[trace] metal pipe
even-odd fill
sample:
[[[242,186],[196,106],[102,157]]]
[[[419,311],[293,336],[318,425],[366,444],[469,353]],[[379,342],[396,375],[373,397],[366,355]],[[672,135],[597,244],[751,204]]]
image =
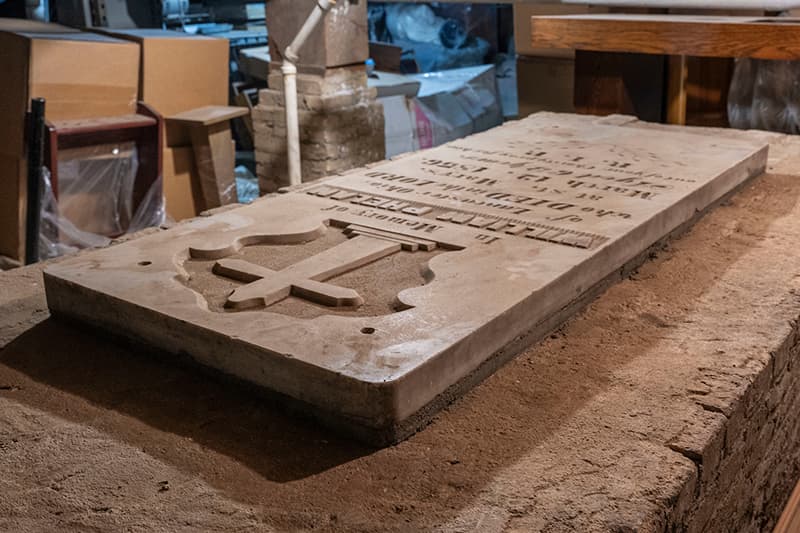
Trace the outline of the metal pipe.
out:
[[[37,263],[39,259],[39,243],[41,212],[41,188],[44,151],[45,119],[45,98],[36,98],[31,101],[31,111],[29,116],[27,172],[26,236],[25,241],[25,264]]]
[[[299,185],[302,181],[298,115],[296,78],[297,72],[296,64],[299,59],[299,52],[315,28],[333,6],[336,0],[317,0],[316,5],[289,46],[284,50],[281,70],[283,76],[286,122],[288,173],[290,186]]]

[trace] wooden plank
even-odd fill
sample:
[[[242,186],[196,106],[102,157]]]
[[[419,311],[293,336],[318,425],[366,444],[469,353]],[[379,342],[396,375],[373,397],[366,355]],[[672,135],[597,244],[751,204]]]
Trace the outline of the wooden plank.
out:
[[[243,116],[247,115],[251,112],[247,107],[224,106],[206,106],[167,117],[167,121],[184,123],[190,125],[209,126]]]
[[[401,71],[402,48],[392,44],[370,41],[369,44],[370,56],[375,62],[375,66],[376,70],[400,73]]]
[[[800,531],[800,484],[798,484],[791,495],[786,507],[783,512],[773,532],[774,533],[795,533]]]
[[[78,119],[55,121],[51,123],[54,127],[58,129],[59,135],[74,135],[84,133],[91,133],[103,131],[115,131],[125,129],[133,129],[157,125],[157,120],[151,117],[144,115],[137,114],[131,115]]]
[[[800,58],[800,19],[790,18],[714,17],[664,15],[576,15],[531,17],[531,38],[533,47],[573,48],[583,50],[711,57],[749,57],[763,59],[791,60]]]
[[[232,145],[231,132],[228,123],[219,123],[209,127],[198,125],[191,127],[192,144],[205,203],[207,209],[237,202],[234,171],[235,161],[235,155]]]

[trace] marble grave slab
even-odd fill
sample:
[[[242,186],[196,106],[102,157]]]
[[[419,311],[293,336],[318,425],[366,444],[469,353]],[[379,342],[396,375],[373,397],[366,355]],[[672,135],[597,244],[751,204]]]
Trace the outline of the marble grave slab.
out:
[[[276,393],[327,423],[381,446],[405,438],[428,420],[480,366],[509,343],[547,321],[668,234],[766,167],[767,144],[746,138],[718,138],[684,128],[650,130],[628,119],[542,113],[446,145],[304,185],[290,192],[115,246],[64,260],[44,271],[48,304],[53,314],[86,323],[183,356]]]

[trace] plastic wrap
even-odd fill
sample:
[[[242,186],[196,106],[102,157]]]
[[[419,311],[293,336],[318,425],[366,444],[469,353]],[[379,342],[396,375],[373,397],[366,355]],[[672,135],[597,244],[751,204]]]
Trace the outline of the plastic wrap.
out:
[[[248,204],[259,198],[259,188],[258,179],[245,165],[240,165],[235,168],[236,189],[239,203]]]
[[[458,48],[464,45],[467,35],[463,25],[452,19],[445,19],[436,15],[429,5],[423,4],[407,4],[401,3],[386,5],[386,27],[394,39],[410,41],[420,43],[436,44],[447,48]]]
[[[400,94],[379,98],[384,108],[386,148],[386,156],[390,157],[411,151],[429,148],[500,125],[503,121],[503,114],[497,87],[495,67],[491,65],[408,76],[408,80],[419,81],[418,95],[413,98]]]
[[[165,213],[160,177],[137,199],[137,180],[139,161],[135,142],[125,143],[109,144],[63,150],[59,152],[57,188],[53,186],[50,172],[45,169],[42,176],[43,186],[39,247],[41,260],[75,252],[79,249],[106,246],[112,238],[164,223]]]
[[[800,133],[800,61],[761,60],[745,58],[737,59],[728,99],[728,116],[730,125],[735,128],[744,129],[756,129],[795,134]]]
[[[491,56],[493,46],[485,39],[475,35],[481,28],[467,26],[471,16],[472,6],[454,6],[446,9],[438,4],[389,3],[369,7],[368,17],[370,40],[389,42],[401,47],[405,53],[412,53],[420,72],[428,72],[484,64]]]
[[[496,70],[492,65],[474,67],[415,75],[410,77],[422,82],[415,103],[415,117],[420,148],[427,148],[490,129],[503,123],[503,113],[497,89]]]

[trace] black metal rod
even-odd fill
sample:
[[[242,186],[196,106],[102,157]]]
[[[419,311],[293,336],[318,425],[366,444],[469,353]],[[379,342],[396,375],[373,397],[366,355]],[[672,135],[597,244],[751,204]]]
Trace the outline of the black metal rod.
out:
[[[31,264],[39,261],[39,241],[41,214],[42,188],[42,174],[44,151],[45,119],[45,98],[36,98],[31,101],[31,109],[29,117],[27,194],[26,224],[25,257],[26,264]]]

